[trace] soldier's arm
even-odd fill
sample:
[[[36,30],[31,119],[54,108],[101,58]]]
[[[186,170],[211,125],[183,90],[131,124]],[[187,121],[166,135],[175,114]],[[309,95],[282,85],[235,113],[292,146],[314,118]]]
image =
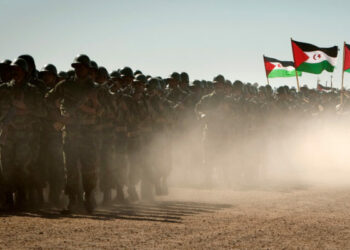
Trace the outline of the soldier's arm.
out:
[[[46,99],[48,103],[56,103],[57,101],[58,100],[63,98],[64,92],[64,86],[66,85],[66,81],[61,81],[52,89],[45,95],[45,99]]]

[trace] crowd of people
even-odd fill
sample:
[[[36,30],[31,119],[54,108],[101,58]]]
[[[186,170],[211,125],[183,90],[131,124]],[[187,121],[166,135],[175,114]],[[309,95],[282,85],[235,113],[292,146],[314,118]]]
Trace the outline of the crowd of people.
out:
[[[264,86],[236,81],[232,82],[219,75],[211,81],[199,80],[190,81],[188,74],[174,72],[167,78],[155,77],[127,67],[109,73],[103,66],[99,66],[86,55],[78,55],[71,65],[73,70],[57,72],[55,65],[48,64],[38,71],[31,55],[22,55],[13,61],[7,60],[0,63],[0,141],[1,149],[0,188],[2,208],[8,210],[38,208],[48,204],[61,208],[63,193],[68,197],[68,204],[64,211],[73,212],[83,206],[91,214],[97,205],[95,195],[97,190],[103,194],[102,205],[108,205],[118,202],[134,202],[140,199],[153,200],[155,195],[168,195],[167,179],[182,157],[187,161],[182,166],[196,165],[206,184],[213,185],[213,176],[218,174],[227,177],[232,175],[245,182],[258,177],[257,163],[263,158],[262,150],[251,153],[250,148],[257,145],[263,146],[267,136],[261,136],[277,126],[286,130],[292,121],[285,119],[300,119],[318,114],[335,113],[340,99],[337,92],[321,92],[303,86],[299,92],[284,85],[275,90],[268,85]],[[222,157],[223,152],[228,152],[233,157]],[[250,151],[249,157],[239,157]],[[190,156],[187,149],[193,147]]]

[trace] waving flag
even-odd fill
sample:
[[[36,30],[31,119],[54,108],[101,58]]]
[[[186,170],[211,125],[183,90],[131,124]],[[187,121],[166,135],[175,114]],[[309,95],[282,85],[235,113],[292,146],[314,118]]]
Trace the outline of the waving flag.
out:
[[[350,45],[346,44],[344,44],[344,56],[343,71],[350,73]]]
[[[298,71],[306,72],[316,74],[320,74],[324,70],[329,72],[333,72],[335,67],[338,53],[338,47],[336,46],[328,48],[321,48],[311,44],[296,41],[292,40],[292,47],[294,59],[294,65]]]
[[[281,61],[273,58],[265,57],[264,55],[264,62],[265,66],[266,74],[268,78],[285,77],[295,77],[295,70],[293,61]],[[301,72],[298,72],[299,77],[301,74]]]

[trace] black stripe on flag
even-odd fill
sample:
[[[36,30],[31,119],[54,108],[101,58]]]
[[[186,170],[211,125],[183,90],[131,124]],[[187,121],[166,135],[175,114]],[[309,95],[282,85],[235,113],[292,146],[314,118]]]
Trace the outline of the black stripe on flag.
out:
[[[323,52],[327,54],[328,56],[333,57],[337,57],[338,51],[338,46],[335,46],[327,48],[321,48],[311,44],[300,42],[295,41],[293,40],[294,43],[298,45],[299,48],[305,52],[309,52],[318,50]]]
[[[272,58],[264,56],[264,60],[269,62],[272,63],[279,63],[284,67],[293,66],[294,68],[294,62],[292,61],[281,61],[274,58]]]

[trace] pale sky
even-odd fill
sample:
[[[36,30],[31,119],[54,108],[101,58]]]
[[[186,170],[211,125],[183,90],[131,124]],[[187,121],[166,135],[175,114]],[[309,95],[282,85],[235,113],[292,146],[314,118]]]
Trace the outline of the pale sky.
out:
[[[55,1],[45,0],[0,0],[0,60],[16,58],[19,54],[28,53],[34,56],[38,69],[48,63],[54,63],[59,70],[68,70],[73,59],[78,53],[86,53],[100,65],[104,66],[110,71],[127,65],[151,75],[166,77],[174,71],[187,71],[190,75],[191,81],[198,79],[211,79],[220,73],[230,80],[240,79],[245,82],[266,84],[262,55],[284,60],[292,60],[290,38],[322,47],[339,46],[338,67],[333,74],[335,87],[340,87],[343,41],[350,43],[349,18],[350,1],[342,0],[295,1],[253,0],[236,1],[232,0],[168,0],[158,0],[146,1],[136,0],[120,1],[86,0],[82,1],[66,0]],[[271,79],[271,86],[287,85],[296,86],[295,78]],[[318,76],[305,73],[300,79],[302,85],[306,83],[315,88]],[[330,73],[320,74],[321,83],[330,82]],[[350,88],[350,74],[345,76],[345,86]]]

